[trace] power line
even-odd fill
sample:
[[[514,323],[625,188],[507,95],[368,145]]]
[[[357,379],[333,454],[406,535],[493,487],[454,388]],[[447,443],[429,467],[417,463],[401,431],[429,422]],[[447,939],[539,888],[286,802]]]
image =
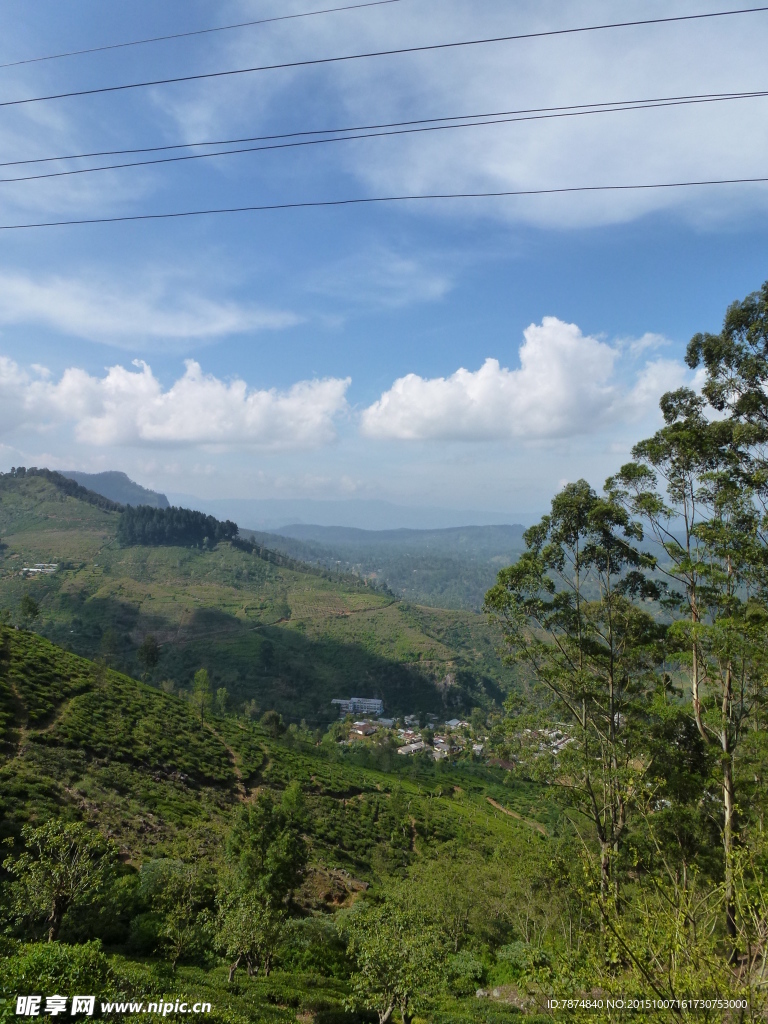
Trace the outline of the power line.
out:
[[[530,39],[577,34],[611,29],[699,20],[768,11],[768,6],[751,8],[612,23],[485,38],[361,53],[341,56],[310,59],[158,79],[38,96],[0,102],[0,107],[9,107],[55,100],[119,92],[163,85],[228,77],[258,72],[324,65],[373,58],[452,49]]]
[[[82,55],[112,50],[228,31],[278,22],[334,13],[343,12],[401,2],[403,0],[368,0],[368,2],[273,17],[214,27],[128,41],[14,61],[0,64],[0,69]]]
[[[541,108],[533,108],[484,114],[457,115],[453,117],[432,118],[346,128],[324,129],[235,139],[99,152],[0,162],[0,167],[8,167],[115,155],[163,152],[185,148],[225,145],[232,146],[242,142],[269,142],[264,145],[111,164],[0,179],[0,183],[27,181],[103,171],[178,162],[230,155],[299,147],[360,139],[384,137],[462,128],[607,113],[612,113],[764,97],[768,96],[768,90],[666,97]],[[310,135],[320,135],[332,137],[306,139]],[[275,141],[271,140],[294,140],[298,138],[302,141]]]
[[[374,138],[390,137],[403,135],[558,118],[662,108],[768,96],[768,91],[756,91],[747,93],[715,94],[640,101],[626,101],[625,105],[613,103],[600,107],[596,104],[586,105],[591,109],[559,108],[542,108],[551,112],[532,113],[513,111],[508,113],[519,116],[466,115],[475,118],[490,117],[486,120],[465,120],[460,123],[434,124],[434,120],[450,119],[427,119],[421,122],[404,122],[382,127],[388,130],[338,129],[334,131],[355,133],[330,137],[274,142],[263,145],[165,157],[56,171],[0,179],[0,184],[23,182],[139,167],[171,164],[216,157],[271,151]],[[78,159],[78,157],[48,158],[43,160],[0,163],[0,167],[62,159]],[[283,136],[267,136],[261,138],[295,139],[297,135],[321,134],[317,133],[301,132]],[[182,148],[182,146],[156,147],[160,150]],[[190,146],[215,145],[217,143],[195,143]],[[130,151],[126,152],[147,152],[147,150]],[[404,127],[416,124],[421,127]]]
[[[174,219],[240,213],[340,207],[431,200],[441,200],[518,197],[578,193],[586,193],[673,189],[679,188],[768,182],[768,176],[743,178],[695,180],[663,183],[617,185],[575,186],[553,188],[513,190],[489,192],[421,194],[311,201],[304,201],[172,212],[126,215],[16,224],[0,224],[0,231],[7,231],[69,226],[119,223]]]

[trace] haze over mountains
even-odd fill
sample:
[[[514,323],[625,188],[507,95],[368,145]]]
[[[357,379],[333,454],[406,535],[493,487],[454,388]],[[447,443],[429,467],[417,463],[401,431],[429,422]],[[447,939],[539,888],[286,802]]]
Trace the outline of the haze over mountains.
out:
[[[260,544],[298,560],[330,570],[356,573],[415,603],[448,608],[481,610],[485,593],[494,582],[499,569],[515,560],[524,546],[522,536],[526,525],[536,518],[530,515],[519,516],[517,521],[504,523],[504,514],[470,510],[460,511],[434,507],[409,508],[382,501],[353,500],[337,501],[258,499],[230,499],[204,500],[188,494],[170,492],[169,496],[139,486],[122,473],[110,472],[98,474],[70,473],[66,475],[92,490],[122,504],[145,504],[164,509],[169,503],[237,522],[244,536],[250,536]]]
[[[540,518],[540,514],[469,509],[453,509],[435,506],[404,506],[382,500],[362,499],[332,500],[298,499],[202,499],[187,493],[167,492],[171,504],[197,509],[224,520],[231,519],[243,528],[265,531],[276,531],[295,524],[347,527],[364,530],[430,530],[477,525],[484,526],[522,523],[528,526]]]

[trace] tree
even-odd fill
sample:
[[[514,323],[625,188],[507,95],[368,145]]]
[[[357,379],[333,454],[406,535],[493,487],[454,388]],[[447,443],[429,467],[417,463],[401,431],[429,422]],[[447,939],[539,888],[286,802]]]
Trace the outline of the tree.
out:
[[[269,793],[261,793],[255,803],[241,809],[227,840],[227,856],[230,863],[234,862],[237,875],[242,885],[248,889],[260,888],[278,906],[287,902],[291,894],[300,882],[308,857],[307,844],[300,832],[303,813],[303,802],[296,800],[295,795],[288,796],[293,787],[288,787],[286,806],[277,806]]]
[[[408,882],[393,886],[385,895],[382,902],[361,904],[355,907],[346,922],[349,954],[353,957],[357,968],[351,979],[353,1006],[362,1006],[377,1011],[379,1024],[388,1024],[396,1007],[400,1012],[403,1024],[410,1024],[427,989],[439,983],[444,956],[443,939],[439,930],[425,916],[414,899]]]
[[[216,713],[223,718],[227,709],[229,695],[227,690],[225,687],[221,687],[216,690],[215,703]]]
[[[706,372],[706,380],[702,390],[705,397],[716,410],[728,412],[735,423],[760,429],[742,431],[739,440],[742,445],[758,443],[768,429],[768,394],[765,387],[768,382],[768,280],[760,290],[749,295],[744,300],[732,303],[727,309],[722,330],[719,334],[699,333],[690,340],[685,360],[693,370],[703,365]]]
[[[39,605],[29,593],[25,592],[22,597],[20,603],[20,611],[23,619],[29,626],[36,619],[39,614]]]
[[[204,723],[205,713],[210,709],[212,697],[211,685],[208,673],[205,668],[201,668],[194,675],[192,692],[191,697],[191,703],[194,709],[199,712],[200,716],[201,728]]]
[[[768,691],[764,676],[768,652],[765,624],[768,614],[762,599],[765,554],[761,518],[756,498],[754,460],[744,460],[739,453],[739,435],[732,420],[707,420],[704,400],[686,388],[663,396],[661,406],[666,426],[633,448],[633,460],[608,483],[630,512],[644,518],[665,556],[658,567],[673,588],[666,603],[677,619],[669,633],[687,673],[691,712],[703,743],[720,751],[722,805],[722,830],[726,928],[733,941],[737,935],[734,871],[734,854],[738,828],[734,760],[753,713],[764,705]]]
[[[259,706],[255,699],[251,699],[251,700],[244,702],[243,709],[244,716],[251,721],[259,714]]]
[[[145,637],[137,652],[140,663],[144,666],[145,673],[147,673],[158,664],[160,653],[159,645],[155,637],[150,634]]]
[[[207,917],[206,905],[210,896],[204,877],[197,865],[170,859],[159,859],[146,862],[142,865],[140,891],[146,902],[163,915],[163,922],[159,933],[165,953],[174,969],[181,958],[202,948]]]
[[[642,538],[642,530],[610,492],[600,498],[584,480],[566,486],[552,501],[551,513],[524,534],[526,548],[517,563],[499,572],[497,584],[486,594],[486,609],[501,626],[511,662],[521,662],[549,691],[567,722],[569,743],[555,756],[544,757],[536,750],[539,765],[550,765],[549,777],[567,788],[578,810],[593,824],[600,847],[600,884],[604,908],[612,877],[612,864],[625,838],[629,817],[650,769],[645,728],[659,681],[656,672],[663,656],[662,633],[651,615],[634,604],[630,598],[658,596],[658,589],[647,577],[655,562],[635,546]]]
[[[232,961],[229,966],[228,981],[232,982],[239,967],[243,961],[250,977],[261,967],[265,976],[269,976],[274,955],[284,933],[286,918],[284,909],[275,903],[273,896],[260,887],[248,888],[235,878],[231,878],[221,884],[217,896],[216,939],[219,949]]]
[[[279,713],[273,710],[268,710],[262,716],[260,720],[260,724],[265,731],[275,740],[285,731],[285,727],[282,718]]]
[[[12,892],[12,903],[19,916],[44,916],[48,927],[48,942],[58,938],[64,916],[71,907],[85,905],[94,901],[104,889],[112,873],[118,850],[112,842],[82,823],[67,823],[51,821],[37,828],[27,825],[20,830],[27,849],[17,858],[8,857],[2,865],[15,879]]]

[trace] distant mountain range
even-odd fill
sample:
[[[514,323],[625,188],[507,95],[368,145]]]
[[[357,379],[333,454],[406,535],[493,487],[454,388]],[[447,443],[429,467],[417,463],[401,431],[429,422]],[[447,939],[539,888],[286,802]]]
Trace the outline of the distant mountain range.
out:
[[[515,561],[524,548],[523,525],[469,526],[427,530],[403,529],[376,531],[345,527],[296,524],[272,532],[240,531],[263,546],[284,553],[297,560],[335,571],[352,572],[378,584],[385,584],[392,592],[414,603],[446,608],[481,610],[486,592],[494,583],[499,570]]]
[[[443,608],[481,610],[487,589],[493,584],[500,568],[515,561],[524,547],[523,529],[539,517],[528,514],[511,516],[474,510],[455,510],[436,507],[406,507],[383,501],[355,499],[335,501],[304,499],[201,499],[186,493],[161,494],[138,485],[121,472],[88,473],[68,472],[66,476],[94,492],[122,504],[145,505],[166,509],[171,504],[237,522],[242,535],[297,560],[335,572],[349,572],[363,577],[412,602]]]
[[[62,475],[73,480],[82,486],[94,492],[121,504],[140,505],[147,505],[157,508],[168,508],[170,504],[167,497],[163,494],[143,487],[131,480],[124,472],[110,471],[94,474],[76,471],[65,471]]]
[[[190,494],[169,492],[168,496],[172,504],[199,510],[223,520],[229,519],[237,522],[241,528],[273,532],[299,523],[330,527],[346,527],[369,531],[446,529],[471,525],[484,526],[503,524],[519,524],[530,525],[539,520],[541,514],[463,509],[451,509],[435,506],[405,506],[381,500],[351,499],[343,500],[289,499],[202,499]]]

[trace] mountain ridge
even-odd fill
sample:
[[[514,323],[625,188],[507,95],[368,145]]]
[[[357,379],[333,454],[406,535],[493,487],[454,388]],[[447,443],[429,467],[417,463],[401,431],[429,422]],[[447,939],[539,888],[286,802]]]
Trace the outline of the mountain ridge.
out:
[[[147,505],[157,508],[169,508],[170,504],[165,494],[144,487],[129,478],[126,473],[119,471],[106,471],[98,473],[89,473],[78,471],[62,471],[61,475],[76,482],[87,489],[122,505]]]

